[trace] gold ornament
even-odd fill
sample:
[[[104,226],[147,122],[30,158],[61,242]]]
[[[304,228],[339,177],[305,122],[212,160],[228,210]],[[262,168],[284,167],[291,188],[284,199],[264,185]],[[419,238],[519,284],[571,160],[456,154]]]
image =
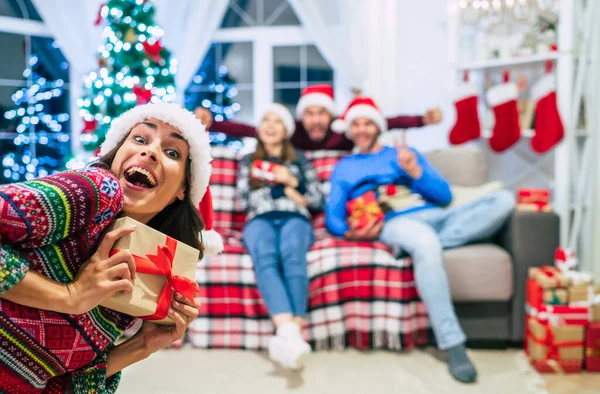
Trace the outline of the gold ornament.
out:
[[[131,27],[126,33],[125,36],[124,40],[129,43],[132,44],[136,43],[137,39],[137,36],[135,32]]]

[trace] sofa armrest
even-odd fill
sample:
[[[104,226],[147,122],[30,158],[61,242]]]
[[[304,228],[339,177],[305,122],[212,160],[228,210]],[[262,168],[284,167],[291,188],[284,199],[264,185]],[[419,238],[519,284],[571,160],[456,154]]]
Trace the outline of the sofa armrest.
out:
[[[560,218],[554,213],[515,212],[508,221],[506,225],[496,237],[496,242],[512,256],[513,264],[513,295],[511,303],[510,338],[513,342],[522,342],[524,335],[525,282],[528,275],[528,268],[553,263],[555,250],[559,246],[560,238]]]

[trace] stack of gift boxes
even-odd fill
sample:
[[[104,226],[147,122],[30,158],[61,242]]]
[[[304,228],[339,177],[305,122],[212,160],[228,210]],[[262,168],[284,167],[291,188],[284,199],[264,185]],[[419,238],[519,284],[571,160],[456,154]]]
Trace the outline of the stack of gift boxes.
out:
[[[591,275],[574,270],[576,263],[575,256],[569,250],[557,249],[555,266],[547,266],[530,268],[526,291],[526,304],[525,351],[532,365],[537,371],[550,373],[581,372],[584,368],[589,371],[600,372],[600,288],[593,285]]]

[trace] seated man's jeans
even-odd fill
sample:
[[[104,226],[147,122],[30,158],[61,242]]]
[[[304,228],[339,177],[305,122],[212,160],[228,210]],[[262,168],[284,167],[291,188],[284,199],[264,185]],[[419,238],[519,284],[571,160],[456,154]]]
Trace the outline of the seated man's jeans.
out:
[[[314,240],[314,233],[309,220],[296,215],[278,219],[256,217],[245,226],[243,233],[244,243],[252,259],[255,271],[258,288],[271,316],[283,313],[290,313],[298,317],[305,317],[308,301],[308,277],[306,255]]]
[[[402,249],[413,258],[416,286],[429,314],[430,319],[439,348],[444,350],[465,342],[466,337],[459,324],[453,306],[443,260],[443,249],[464,245],[471,242],[488,239],[499,230],[516,206],[512,193],[505,191],[498,191],[471,203],[455,208],[433,208],[398,216],[386,222],[379,239],[390,246]]]

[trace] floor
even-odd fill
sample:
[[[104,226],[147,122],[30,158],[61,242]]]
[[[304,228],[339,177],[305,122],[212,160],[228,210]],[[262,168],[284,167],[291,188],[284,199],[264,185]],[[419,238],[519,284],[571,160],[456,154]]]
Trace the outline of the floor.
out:
[[[276,393],[303,394],[367,393],[372,394],[403,393],[415,394],[426,393],[467,393],[556,394],[569,393],[588,394],[600,392],[600,373],[563,376],[553,375],[540,376],[529,369],[522,353],[515,350],[501,351],[471,350],[470,355],[481,373],[478,382],[472,385],[459,384],[451,378],[441,357],[434,350],[422,350],[401,354],[389,352],[361,352],[354,350],[342,352],[320,352],[312,355],[305,369],[299,372],[286,371],[270,362],[265,353],[231,350],[202,350],[185,348],[178,350],[168,350],[155,354],[149,359],[130,367],[124,371],[118,394],[135,393],[155,394],[188,393],[217,394]]]

